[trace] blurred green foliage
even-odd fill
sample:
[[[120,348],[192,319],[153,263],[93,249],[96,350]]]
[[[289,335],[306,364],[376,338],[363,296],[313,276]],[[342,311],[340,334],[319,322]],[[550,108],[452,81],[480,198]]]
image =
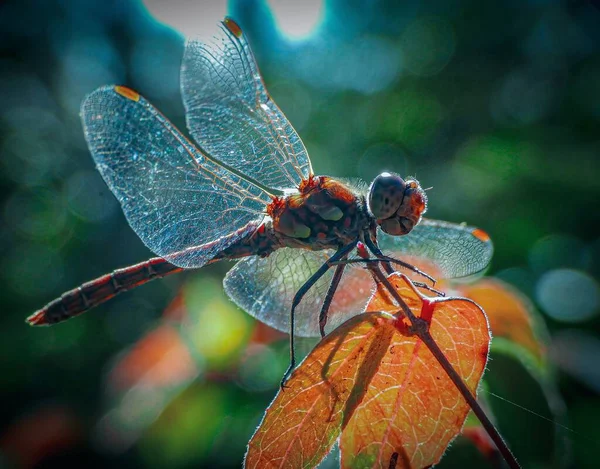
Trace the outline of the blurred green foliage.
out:
[[[10,467],[63,464],[165,467],[238,467],[246,444],[274,393],[287,361],[287,344],[280,336],[260,330],[224,296],[219,283],[229,266],[217,265],[161,281],[129,293],[80,318],[52,328],[30,329],[22,322],[26,316],[68,288],[117,268],[152,256],[128,226],[113,197],[94,168],[83,138],[78,112],[81,99],[100,85],[119,82],[138,90],[182,129],[186,127],[177,83],[184,38],[173,29],[158,22],[136,1],[0,1],[0,288],[2,303],[0,354],[0,463]],[[600,444],[600,378],[596,358],[600,352],[600,212],[597,207],[600,194],[600,10],[595,2],[536,1],[514,2],[325,1],[321,24],[307,37],[289,40],[266,5],[258,0],[230,1],[229,12],[247,32],[270,92],[301,135],[317,173],[370,180],[383,169],[416,176],[429,191],[429,217],[480,226],[491,235],[497,249],[490,273],[509,282],[529,296],[545,315],[553,341],[548,352],[559,368],[557,385],[568,407],[564,423],[574,431],[562,433],[574,443],[550,441],[556,426],[489,394],[488,400],[511,444],[527,465],[551,464],[597,467]],[[550,419],[554,418],[530,375],[493,354],[488,381],[496,393]],[[460,467],[473,449],[461,440],[450,451],[445,466]],[[181,289],[187,316],[160,314]],[[186,2],[172,2],[173,18],[186,18]],[[548,447],[566,448],[558,459],[548,455]]]

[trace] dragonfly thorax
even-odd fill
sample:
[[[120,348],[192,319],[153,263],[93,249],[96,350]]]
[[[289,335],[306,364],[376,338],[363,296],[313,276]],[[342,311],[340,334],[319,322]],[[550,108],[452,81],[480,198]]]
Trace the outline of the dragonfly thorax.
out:
[[[311,176],[304,181],[300,185],[297,193],[277,198],[268,206],[267,211],[271,218],[274,231],[279,235],[282,244],[288,247],[300,247],[316,250],[328,248],[336,248],[356,239],[360,230],[364,229],[365,217],[364,203],[358,194],[341,182],[326,176]]]
[[[383,231],[391,235],[397,236],[409,233],[420,220],[426,210],[427,200],[425,193],[416,179],[405,180],[398,175],[385,172],[377,176],[373,181],[369,189],[368,200],[368,208]]]

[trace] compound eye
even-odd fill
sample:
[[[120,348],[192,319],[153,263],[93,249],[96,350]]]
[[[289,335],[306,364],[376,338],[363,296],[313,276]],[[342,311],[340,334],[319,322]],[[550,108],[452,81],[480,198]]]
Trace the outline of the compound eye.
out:
[[[400,208],[406,187],[406,183],[399,175],[387,173],[382,173],[373,180],[370,188],[368,202],[371,213],[378,219],[386,219],[392,217]]]

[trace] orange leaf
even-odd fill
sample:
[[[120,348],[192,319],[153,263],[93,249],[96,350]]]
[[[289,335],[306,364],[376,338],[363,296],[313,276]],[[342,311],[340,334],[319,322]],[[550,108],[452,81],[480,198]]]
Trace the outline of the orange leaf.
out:
[[[406,467],[409,461],[415,468],[433,464],[439,460],[447,445],[460,430],[469,409],[466,403],[428,349],[415,337],[409,335],[403,319],[388,313],[397,310],[382,291],[376,291],[367,310],[389,311],[366,313],[352,318],[322,340],[290,377],[285,391],[278,394],[266,413],[257,431],[250,441],[246,458],[246,467],[314,467],[323,459],[341,432],[342,465],[346,467],[390,466],[390,460],[394,460],[398,467]],[[473,393],[476,389],[486,363],[489,344],[489,334],[485,317],[480,309],[467,299],[425,298],[416,293],[407,280],[395,273],[390,279],[416,315],[435,313],[431,325],[432,335]]]
[[[354,412],[342,434],[340,445],[343,467],[390,467],[390,461],[395,462],[397,467],[425,467],[439,462],[448,445],[460,431],[470,409],[467,403],[426,346],[417,337],[395,333],[387,353],[382,359],[377,373],[373,376],[363,400]],[[394,273],[389,279],[416,316],[431,315],[430,333],[448,360],[474,395],[486,365],[490,339],[487,321],[483,312],[476,304],[466,299],[452,298],[427,298],[418,293],[406,279]],[[398,309],[379,291],[368,304],[367,311],[375,309],[392,312]]]
[[[393,327],[383,325],[392,323],[389,317],[376,314],[362,314],[351,319],[324,338],[292,374],[284,391],[280,391],[266,412],[261,424],[249,443],[245,466],[249,468],[278,467],[314,467],[324,458],[339,435],[345,419],[351,414],[352,409],[362,398],[366,386],[377,369],[378,361],[385,354],[394,331]]]

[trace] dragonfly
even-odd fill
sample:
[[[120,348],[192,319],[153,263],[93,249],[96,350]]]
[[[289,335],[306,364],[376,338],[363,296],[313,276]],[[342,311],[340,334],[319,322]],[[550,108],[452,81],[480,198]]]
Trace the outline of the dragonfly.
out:
[[[494,249],[488,235],[479,228],[423,218],[427,205],[427,196],[417,180],[384,171],[369,186],[350,183],[332,177],[315,175],[302,140],[267,91],[245,34],[233,19],[225,18],[211,43],[187,39],[181,69],[181,88],[188,129],[197,146],[184,136],[169,120],[137,92],[124,86],[104,86],[87,96],[80,107],[85,137],[98,170],[121,205],[127,221],[146,246],[159,257],[111,272],[65,293],[28,317],[27,323],[37,326],[54,324],[76,316],[128,290],[186,269],[196,269],[221,260],[238,261],[225,277],[224,290],[237,305],[262,322],[290,334],[291,370],[294,366],[294,336],[322,336],[364,308],[370,293],[368,269],[350,266],[353,261],[368,260],[356,250],[366,250],[390,272],[393,265],[408,269],[427,279],[434,279],[403,259],[417,257],[429,260],[443,278],[468,277],[486,269]]]

